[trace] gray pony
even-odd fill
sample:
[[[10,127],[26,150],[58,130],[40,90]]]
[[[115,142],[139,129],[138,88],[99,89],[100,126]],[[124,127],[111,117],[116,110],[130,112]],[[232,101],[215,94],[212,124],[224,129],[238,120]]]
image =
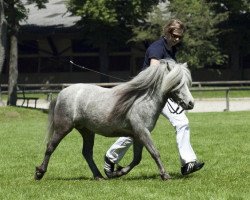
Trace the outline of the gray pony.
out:
[[[64,137],[71,132],[73,128],[77,129],[83,138],[83,146],[82,153],[88,164],[93,174],[94,178],[98,180],[103,178],[93,159],[93,150],[95,133],[108,137],[113,137],[128,136],[134,138],[134,154],[132,162],[126,167],[114,171],[111,177],[118,177],[126,174],[141,162],[142,154],[143,145],[155,161],[159,169],[161,178],[164,180],[170,179],[170,175],[165,170],[158,151],[155,147],[151,138],[150,133],[153,129],[160,114],[168,98],[172,98],[177,103],[185,110],[194,108],[194,100],[189,90],[192,82],[190,73],[186,63],[182,64],[176,63],[172,61],[161,60],[159,65],[151,66],[141,72],[131,80],[112,88],[105,88],[90,84],[74,84],[62,90],[58,95],[58,97],[51,102],[49,110],[49,116],[48,141],[44,159],[40,166],[36,167],[35,176],[35,180],[40,180],[46,172],[51,155]]]

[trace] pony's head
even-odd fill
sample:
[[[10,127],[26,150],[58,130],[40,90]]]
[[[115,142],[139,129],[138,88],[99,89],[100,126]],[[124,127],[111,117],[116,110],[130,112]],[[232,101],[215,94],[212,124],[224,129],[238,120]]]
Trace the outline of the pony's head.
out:
[[[192,84],[192,80],[190,72],[188,68],[187,63],[179,64],[181,63],[177,63],[174,61],[164,60],[160,63],[166,65],[166,68],[168,72],[168,74],[165,78],[165,86],[167,85],[166,89],[167,87],[168,98],[171,98],[179,105],[185,110],[188,110],[193,109],[194,105],[194,99],[189,89],[190,88]]]

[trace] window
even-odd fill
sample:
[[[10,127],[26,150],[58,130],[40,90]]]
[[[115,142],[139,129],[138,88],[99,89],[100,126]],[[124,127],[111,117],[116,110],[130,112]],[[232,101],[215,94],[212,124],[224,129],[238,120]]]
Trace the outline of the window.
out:
[[[19,58],[18,61],[18,69],[19,73],[37,73],[38,71],[38,65],[39,61],[37,57],[35,58]]]
[[[244,56],[242,60],[242,64],[243,68],[248,69],[246,68],[250,68],[250,54],[249,54],[245,56]]]
[[[43,73],[60,72],[70,72],[70,58],[68,57],[44,57],[39,59],[41,60],[40,67],[40,72]]]
[[[129,71],[130,69],[130,56],[110,56],[109,59],[109,71]]]
[[[24,40],[20,42],[19,42],[18,46],[19,54],[22,55],[34,54],[38,54],[39,50],[38,45],[38,41],[34,40]]]
[[[75,64],[88,68],[92,70],[98,71],[100,70],[99,61],[99,57],[97,56],[86,56],[82,57],[78,56],[74,56],[76,57],[72,57],[74,58],[72,59]],[[80,68],[81,67],[73,66],[72,69],[73,72],[81,72],[88,71],[88,70]]]
[[[93,46],[89,44],[85,41],[83,40],[79,40],[73,39],[72,41],[71,39],[72,51],[75,53],[89,53],[98,52],[98,49],[93,47]]]

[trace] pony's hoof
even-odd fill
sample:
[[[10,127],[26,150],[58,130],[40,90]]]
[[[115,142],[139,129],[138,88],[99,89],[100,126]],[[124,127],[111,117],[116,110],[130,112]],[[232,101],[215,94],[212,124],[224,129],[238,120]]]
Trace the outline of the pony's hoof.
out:
[[[105,172],[106,175],[108,179],[116,178],[117,176],[115,172]]]
[[[166,181],[164,180],[170,180],[171,178],[172,177],[168,174],[166,173],[161,175],[162,180]]]
[[[44,174],[39,172],[35,172],[34,179],[37,180],[41,180],[42,179]]]
[[[41,180],[43,177],[45,172],[37,167],[36,168],[36,169],[34,177],[35,180]]]
[[[119,171],[120,171],[125,167],[123,167],[118,164],[117,165],[116,170]]]
[[[125,167],[121,167],[120,169],[116,171],[117,178],[118,177],[120,177],[125,175],[129,172],[127,171],[126,171]]]

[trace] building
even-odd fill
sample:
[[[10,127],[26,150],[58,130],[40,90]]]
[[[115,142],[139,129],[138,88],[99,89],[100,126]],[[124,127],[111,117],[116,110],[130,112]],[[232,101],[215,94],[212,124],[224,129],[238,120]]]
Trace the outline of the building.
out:
[[[84,39],[81,34],[81,30],[75,25],[80,18],[75,16],[71,16],[67,11],[64,0],[51,0],[46,5],[46,9],[42,9],[38,10],[34,5],[26,5],[26,8],[29,9],[29,15],[27,21],[22,22],[18,38],[18,46],[19,50],[18,67],[19,74],[18,83],[67,83],[88,82],[92,83],[101,81],[101,75],[92,71],[86,70],[71,64],[70,61],[94,71],[100,72],[99,54],[99,50],[89,45]],[[109,82],[119,82],[122,80],[128,80],[132,75],[131,65],[135,60],[134,56],[136,51],[125,45],[124,43],[124,48],[114,52],[109,52],[109,68],[108,75],[118,78],[109,78]],[[7,82],[7,70],[5,69],[2,82]],[[140,55],[138,59],[143,59],[143,54]]]
[[[19,42],[19,53],[18,68],[19,72],[18,83],[77,83],[79,82],[90,83],[102,82],[101,76],[98,72],[102,71],[100,68],[99,50],[89,45],[86,40],[82,37],[81,30],[74,24],[81,19],[75,16],[71,16],[67,11],[65,4],[66,0],[51,0],[46,5],[46,9],[39,10],[33,5],[25,5],[29,10],[29,15],[27,21],[22,22],[20,33],[18,38]],[[109,78],[109,82],[120,82],[121,80],[127,80],[138,72],[141,67],[145,50],[144,46],[131,47],[124,43],[124,48],[109,53],[109,65],[108,74],[115,78]],[[250,80],[250,71],[249,60],[246,59],[245,67],[238,70],[231,70],[229,66],[224,68],[216,69],[208,68],[204,68],[193,71],[192,74],[194,81],[230,80],[234,77],[239,80]],[[2,82],[7,83],[7,70],[5,69],[2,80]],[[71,64],[71,61],[90,70],[83,69]]]

